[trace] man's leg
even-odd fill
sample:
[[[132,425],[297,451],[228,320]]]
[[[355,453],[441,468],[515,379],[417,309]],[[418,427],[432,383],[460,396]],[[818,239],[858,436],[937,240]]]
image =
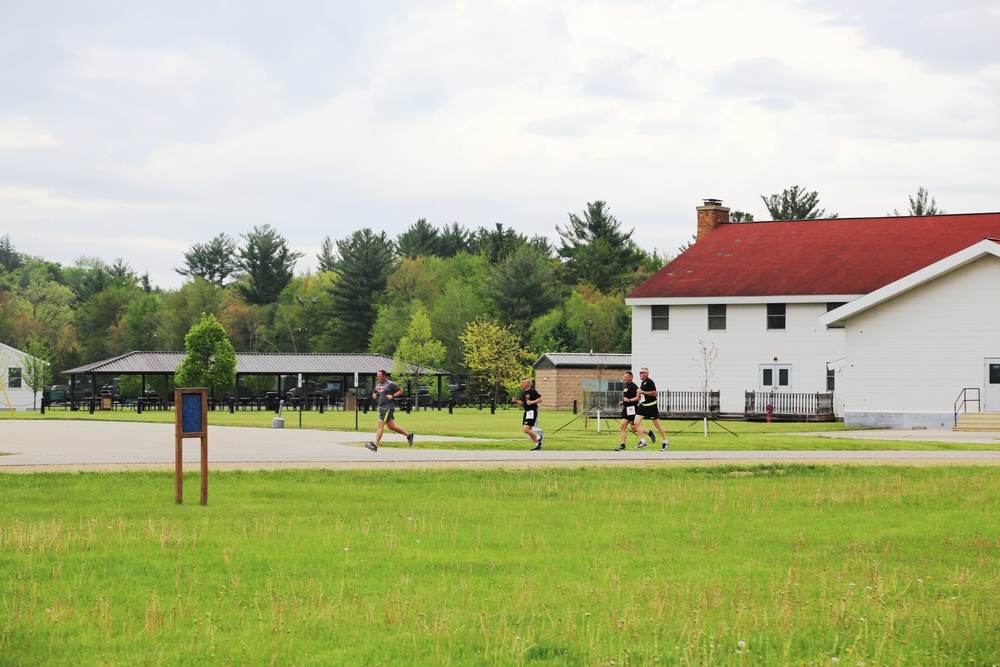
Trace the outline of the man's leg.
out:
[[[408,438],[409,434],[404,428],[400,427],[395,424],[394,419],[390,419],[385,423],[391,430]]]
[[[537,444],[537,437],[533,430],[532,425],[524,424],[523,427],[523,431],[529,438],[533,444]]]
[[[381,418],[378,422],[377,426],[375,442],[376,448],[379,444],[384,432],[385,422]]]
[[[640,439],[640,442],[637,446],[637,448],[645,448],[647,445],[644,435],[648,434],[648,430],[642,427],[643,416],[638,414],[634,417],[633,430]]]

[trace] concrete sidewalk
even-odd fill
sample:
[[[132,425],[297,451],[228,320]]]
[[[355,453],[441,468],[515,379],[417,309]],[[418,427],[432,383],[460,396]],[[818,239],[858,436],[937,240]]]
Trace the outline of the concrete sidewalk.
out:
[[[372,433],[235,427],[212,427],[209,432],[209,465],[212,470],[322,467],[333,468],[377,467],[489,466],[582,465],[643,465],[659,463],[798,462],[803,463],[935,464],[948,463],[1000,465],[1000,433],[957,433],[950,431],[843,431],[801,435],[894,440],[914,440],[997,445],[997,450],[987,451],[662,451],[655,445],[640,451],[544,451],[532,452],[519,438],[516,449],[500,451],[407,448],[401,435],[387,435],[377,453],[364,448]],[[0,472],[87,470],[172,469],[174,462],[174,424],[68,421],[0,420],[0,453]],[[184,440],[184,464],[197,465],[200,454],[199,439]],[[427,436],[427,441],[440,442],[475,439]]]

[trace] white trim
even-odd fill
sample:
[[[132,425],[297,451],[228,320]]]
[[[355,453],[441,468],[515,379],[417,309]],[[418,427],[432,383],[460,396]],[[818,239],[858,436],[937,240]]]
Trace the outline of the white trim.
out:
[[[819,320],[822,325],[840,324],[852,317],[902,294],[975,261],[987,255],[992,255],[1000,258],[1000,244],[990,239],[986,239],[960,251],[854,300],[821,316]]]
[[[632,306],[667,305],[743,304],[792,303],[822,303],[850,301],[858,298],[863,295],[854,294],[850,295],[782,295],[760,296],[727,296],[683,297],[659,297],[625,298],[625,304]]]

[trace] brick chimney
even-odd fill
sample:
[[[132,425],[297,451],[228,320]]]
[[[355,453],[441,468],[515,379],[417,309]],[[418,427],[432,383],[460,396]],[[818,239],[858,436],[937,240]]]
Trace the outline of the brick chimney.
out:
[[[699,240],[706,234],[720,224],[724,224],[729,222],[729,216],[730,208],[722,206],[721,200],[715,199],[703,199],[703,206],[697,207],[697,240]]]

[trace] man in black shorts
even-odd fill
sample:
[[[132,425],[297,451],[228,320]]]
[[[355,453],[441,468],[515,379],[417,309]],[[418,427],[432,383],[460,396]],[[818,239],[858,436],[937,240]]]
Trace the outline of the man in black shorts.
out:
[[[657,396],[658,396],[655,384],[648,376],[648,368],[640,368],[640,383],[639,388],[640,400],[635,421],[636,425],[640,425],[644,419],[649,419],[659,432],[662,439],[661,451],[666,451],[669,447],[669,442],[659,419]],[[649,433],[651,441],[655,443],[655,435],[652,429],[645,429]]]
[[[377,402],[379,416],[375,440],[366,444],[366,448],[374,452],[378,449],[385,427],[404,436],[412,447],[414,434],[396,425],[394,421],[394,399],[402,395],[403,391],[399,385],[387,378],[386,370],[379,370],[377,374],[377,382],[373,390],[372,396]]]
[[[629,371],[625,371],[623,378],[624,387],[623,392],[621,419],[621,443],[614,451],[622,451],[626,448],[625,444],[626,434],[629,427],[641,439],[637,449],[648,447],[644,435],[648,432],[640,426],[641,420],[636,417],[637,407],[641,399],[639,394],[637,385],[633,382],[633,374]]]
[[[532,386],[530,378],[523,378],[521,382],[522,390],[519,397],[510,399],[524,408],[523,425],[523,430],[535,446],[530,451],[542,450],[543,440],[542,430],[535,426],[538,415],[538,405],[542,402],[542,398],[538,391]]]

